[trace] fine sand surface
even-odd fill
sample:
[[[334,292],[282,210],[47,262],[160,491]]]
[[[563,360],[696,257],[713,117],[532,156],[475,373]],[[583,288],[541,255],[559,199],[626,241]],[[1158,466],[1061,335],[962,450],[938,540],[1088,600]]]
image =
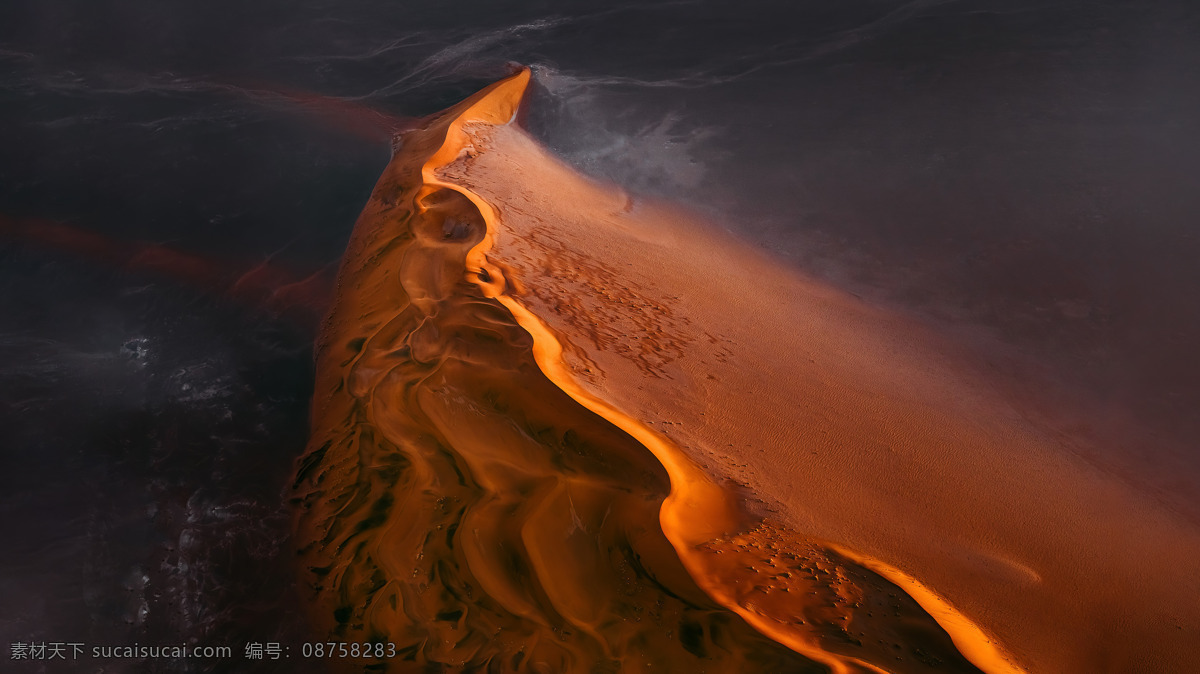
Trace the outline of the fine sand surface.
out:
[[[586,180],[548,154],[513,122],[529,76],[523,71],[404,134],[356,229],[339,277],[338,299],[320,337],[312,442],[297,474],[297,541],[317,628],[343,640],[384,638],[400,649],[387,671],[457,671],[790,671],[1189,672],[1200,667],[1200,530],[1076,458],[1069,438],[1036,419],[966,352],[911,321],[806,278],[677,209],[632,201],[617,189]]]

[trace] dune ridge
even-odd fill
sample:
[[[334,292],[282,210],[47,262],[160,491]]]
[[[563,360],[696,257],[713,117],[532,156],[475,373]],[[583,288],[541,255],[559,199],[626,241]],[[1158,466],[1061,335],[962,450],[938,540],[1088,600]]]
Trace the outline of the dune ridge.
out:
[[[708,594],[764,634],[839,673],[858,671],[889,671],[870,662],[872,656],[858,657],[821,644],[822,633],[798,626],[795,616],[802,611],[800,593],[792,594],[795,585],[779,575],[753,588],[751,594],[783,593],[783,606],[759,601],[756,606],[740,586],[748,580],[736,567],[759,564],[765,555],[786,558],[790,569],[802,569],[801,560],[812,560],[824,552],[832,566],[863,566],[907,593],[947,633],[962,655],[989,674],[1016,674],[1023,671],[991,636],[918,581],[882,562],[828,543],[809,541],[808,545],[817,550],[803,551],[805,541],[795,532],[781,531],[777,525],[764,520],[748,524],[749,517],[740,514],[730,491],[723,489],[662,436],[578,386],[562,363],[562,347],[542,321],[512,297],[498,297],[534,339],[534,355],[543,372],[577,402],[633,436],[663,464],[671,480],[671,490],[660,509],[660,526],[693,578]],[[880,594],[889,588],[877,579],[859,577],[858,582]],[[716,559],[723,553],[735,563]]]
[[[313,593],[314,623],[333,637],[394,640],[401,650],[380,669],[491,671],[1106,671],[1122,671],[1122,662],[1157,662],[1141,653],[1086,652],[1095,642],[1048,644],[1012,615],[1015,590],[1060,620],[1078,608],[1045,579],[1060,581],[1064,562],[1012,539],[1015,530],[1045,547],[1029,516],[1061,526],[1054,492],[1024,499],[982,483],[998,437],[1013,442],[1018,477],[1048,467],[1023,455],[1032,433],[989,398],[946,374],[925,345],[902,339],[927,336],[800,277],[670,209],[635,202],[621,191],[585,180],[545,153],[512,122],[529,82],[525,69],[404,134],[358,223],[339,275],[339,294],[319,339],[312,440],[295,480],[298,553]],[[1135,510],[1155,553],[1186,572],[1192,538],[1174,548],[1153,537],[1172,525]],[[1159,604],[1183,630],[1195,629],[1177,598]],[[1184,663],[1177,640],[1158,640],[1160,663]],[[991,509],[971,489],[1015,503],[1016,517]],[[919,466],[933,458],[950,464],[931,476]],[[1000,523],[971,521],[972,507]],[[1097,567],[1121,571],[1111,553]],[[947,498],[962,498],[960,512],[946,510]],[[774,302],[782,293],[800,312]]]
[[[1002,354],[951,341],[915,320],[804,276],[673,205],[633,199],[619,190],[581,177],[515,126],[468,125],[473,149],[439,172],[490,203],[503,224],[488,257],[519,280],[511,294],[548,326],[563,348],[564,365],[581,388],[666,437],[710,475],[750,487],[746,503],[787,541],[802,540],[901,584],[953,633],[960,649],[982,668],[1055,672],[1192,671],[1199,665],[1200,607],[1188,599],[1200,592],[1200,533],[1194,525],[1124,478],[1081,459],[1080,444],[1100,441],[1051,423],[1055,411],[1013,396],[1014,389]],[[748,575],[772,588],[780,580],[760,563]],[[763,597],[740,610],[762,612]],[[779,611],[799,610],[794,602],[780,601]]]
[[[497,215],[487,202],[460,185],[436,179],[437,170],[476,150],[464,128],[464,124],[506,125],[514,120],[528,82],[528,70],[500,84],[494,92],[459,116],[447,136],[447,141],[422,169],[426,183],[458,190],[480,208],[487,234],[467,255],[467,273],[488,296],[493,296],[511,311],[516,320],[533,338],[533,357],[544,374],[574,400],[632,436],[662,464],[670,479],[670,491],[660,507],[659,520],[663,531],[694,580],[712,597],[764,634],[837,672],[884,671],[867,660],[886,661],[896,659],[893,654],[873,654],[864,659],[823,646],[820,639],[826,635],[799,626],[805,621],[795,620],[796,606],[748,609],[746,598],[739,596],[738,585],[747,580],[736,572],[732,563],[717,563],[717,553],[754,565],[758,561],[735,546],[714,547],[713,543],[726,536],[771,530],[774,538],[771,552],[788,555],[793,562],[802,558],[785,549],[804,542],[795,532],[781,532],[774,523],[750,521],[741,511],[732,492],[722,488],[667,439],[578,385],[562,359],[562,346],[553,332],[534,314],[513,297],[504,295],[505,283],[502,270],[486,261],[499,227]],[[990,674],[1014,674],[1022,671],[990,636],[929,589],[897,569],[846,549],[819,543],[845,559],[868,568],[894,584],[907,589],[910,596],[946,630],[957,647]],[[789,583],[776,576],[767,587],[756,586],[756,592],[790,593]],[[799,601],[788,595],[786,604]]]
[[[523,70],[405,135],[360,221],[344,259],[336,301],[319,339],[311,448],[298,464],[295,501],[298,550],[313,592],[315,622],[337,639],[390,640],[401,645],[397,658],[374,663],[401,672],[436,665],[465,670],[559,672],[578,671],[925,671],[932,663],[947,663],[972,672],[934,623],[908,597],[888,599],[888,609],[927,623],[928,636],[907,660],[912,644],[885,629],[867,657],[836,653],[863,649],[842,615],[810,616],[811,624],[767,632],[787,644],[762,636],[763,613],[746,611],[698,570],[694,559],[705,554],[694,545],[739,530],[741,519],[733,500],[656,434],[570,383],[566,375],[555,382],[558,343],[523,306],[503,294],[520,284],[487,254],[499,232],[497,215],[488,202],[437,172],[472,151],[466,125],[511,122],[529,78]],[[846,597],[815,576],[845,569],[828,558],[805,587],[839,613],[853,614]],[[871,658],[899,663],[886,670],[867,663]],[[892,590],[880,577],[868,581]]]
[[[505,89],[503,81],[408,134],[365,210],[343,262],[336,301],[318,340],[318,370],[310,448],[297,464],[294,500],[297,549],[317,631],[341,641],[377,641],[397,644],[394,658],[332,661],[348,670],[589,672],[604,671],[822,671],[812,663],[758,634],[696,589],[657,526],[657,509],[669,486],[661,467],[635,441],[574,403],[542,375],[532,357],[532,340],[494,296],[504,286],[500,269],[482,259],[486,205],[428,175],[462,118],[507,121],[515,107],[474,105]]]

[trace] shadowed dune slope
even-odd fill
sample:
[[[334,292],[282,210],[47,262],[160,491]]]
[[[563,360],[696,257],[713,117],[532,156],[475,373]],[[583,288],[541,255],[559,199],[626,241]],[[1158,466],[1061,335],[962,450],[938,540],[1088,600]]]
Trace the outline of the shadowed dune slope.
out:
[[[1200,544],[1196,532],[1070,459],[1057,436],[1025,419],[981,383],[969,360],[913,325],[796,275],[737,242],[666,207],[635,204],[618,190],[592,183],[556,161],[513,123],[530,74],[523,70],[404,134],[358,223],[340,271],[337,298],[319,338],[312,444],[298,465],[295,492],[298,557],[322,639],[394,641],[396,658],[342,663],[386,671],[685,672],[1176,671],[1193,656],[1182,645],[1199,636],[1196,603]]]

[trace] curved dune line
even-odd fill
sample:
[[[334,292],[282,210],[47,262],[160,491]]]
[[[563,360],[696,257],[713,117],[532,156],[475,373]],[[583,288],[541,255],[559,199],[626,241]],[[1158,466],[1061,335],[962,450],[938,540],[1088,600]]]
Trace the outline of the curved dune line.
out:
[[[829,666],[836,672],[849,672],[846,661],[873,671],[887,672],[859,659],[838,657],[800,641],[772,620],[741,606],[722,583],[709,577],[704,558],[708,553],[697,550],[697,546],[725,533],[738,529],[740,524],[732,495],[714,483],[671,442],[642,423],[588,392],[577,383],[562,359],[562,346],[549,328],[534,314],[512,297],[502,295],[497,298],[533,337],[535,360],[549,379],[580,404],[634,437],[661,462],[671,478],[671,493],[661,506],[660,520],[665,534],[698,584],[722,604],[733,610],[762,633],[804,655]],[[988,674],[1024,674],[998,642],[935,592],[899,569],[835,544],[823,544],[877,573],[904,590],[945,630],[965,657]]]
[[[911,597],[945,629],[961,653],[974,664],[989,674],[1025,674],[1025,670],[1016,665],[1011,655],[1006,652],[1001,644],[930,588],[904,572],[881,561],[831,543],[824,543],[830,548],[879,574],[902,589]]]
[[[520,298],[522,269],[508,257],[509,238],[497,246],[503,226],[517,233],[524,222],[508,200],[511,174],[500,172],[500,193],[458,172],[490,157],[542,167],[536,157],[497,151],[487,130],[523,136],[513,125],[531,74],[522,69],[406,133],[356,226],[339,274],[339,295],[320,336],[312,440],[297,468],[297,551],[308,570],[316,622],[337,638],[393,639],[403,645],[404,658],[381,666],[414,672],[427,665],[538,672],[653,671],[877,672],[986,671],[1001,674],[1018,672],[982,630],[918,581],[886,564],[745,515],[739,496],[718,484],[675,442],[575,379],[562,351],[571,345]]]
[[[839,674],[850,671],[843,659],[795,639],[759,614],[747,610],[733,599],[719,582],[714,582],[707,574],[697,545],[738,528],[734,507],[728,493],[714,484],[673,445],[639,421],[620,412],[604,401],[590,394],[576,383],[562,362],[562,346],[540,319],[511,297],[502,296],[497,299],[513,313],[518,322],[534,339],[535,360],[547,377],[580,404],[631,435],[650,451],[663,464],[671,479],[671,491],[660,507],[660,525],[687,569],[700,586],[720,603],[734,611],[762,633],[803,655],[826,665]],[[886,672],[855,658],[854,664],[879,672]]]
[[[462,126],[469,122],[484,122],[501,127],[514,121],[531,73],[526,69],[487,88],[476,103],[464,110],[448,128],[444,145],[421,167],[426,184],[456,190],[477,206],[488,229],[485,237],[467,254],[468,276],[488,296],[499,300],[533,339],[534,359],[547,378],[582,406],[629,434],[653,454],[669,474],[671,489],[660,510],[660,526],[692,577],[707,593],[764,634],[840,674],[852,671],[850,665],[878,672],[886,671],[860,659],[832,654],[795,637],[785,626],[739,604],[726,585],[711,575],[706,553],[697,546],[744,527],[734,496],[717,485],[673,443],[640,422],[579,386],[562,359],[562,345],[544,322],[513,297],[501,293],[506,285],[501,270],[487,261],[486,254],[492,248],[500,222],[493,207],[482,198],[462,186],[438,179],[434,172],[458,158],[469,142]],[[909,575],[885,563],[826,542],[826,546],[872,570],[906,591],[949,635],[964,657],[989,674],[1024,674],[998,642],[939,595]]]
[[[495,124],[510,120],[515,107],[470,109],[505,83],[499,83],[406,134],[355,227],[339,274],[337,298],[318,338],[312,438],[296,469],[295,546],[316,632],[344,641],[395,641],[398,656],[371,666],[388,671],[429,671],[429,667],[543,674],[574,672],[736,671],[809,672],[814,664],[758,633],[703,593],[682,566],[658,524],[659,505],[670,489],[664,469],[635,441],[573,401],[544,376],[535,364],[528,335],[495,297],[507,284],[501,271],[486,260],[477,244],[490,236],[482,219],[495,213],[472,193],[437,180],[431,172],[463,142],[461,123],[481,117]],[[343,662],[350,671],[363,663]]]

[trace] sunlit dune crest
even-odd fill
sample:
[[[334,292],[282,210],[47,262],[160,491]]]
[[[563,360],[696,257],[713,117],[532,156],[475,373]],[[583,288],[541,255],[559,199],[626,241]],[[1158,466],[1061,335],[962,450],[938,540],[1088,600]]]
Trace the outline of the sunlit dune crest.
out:
[[[670,206],[637,203],[615,188],[591,182],[557,161],[513,123],[530,78],[524,69],[404,134],[356,227],[340,272],[337,299],[320,335],[311,445],[298,465],[295,495],[299,560],[312,591],[314,623],[332,639],[394,641],[400,654],[380,664],[388,671],[687,672],[1174,671],[1200,633],[1198,618],[1200,536],[1188,527],[1073,460],[1055,435],[1019,413],[982,383],[968,356],[912,323],[805,278]]]

